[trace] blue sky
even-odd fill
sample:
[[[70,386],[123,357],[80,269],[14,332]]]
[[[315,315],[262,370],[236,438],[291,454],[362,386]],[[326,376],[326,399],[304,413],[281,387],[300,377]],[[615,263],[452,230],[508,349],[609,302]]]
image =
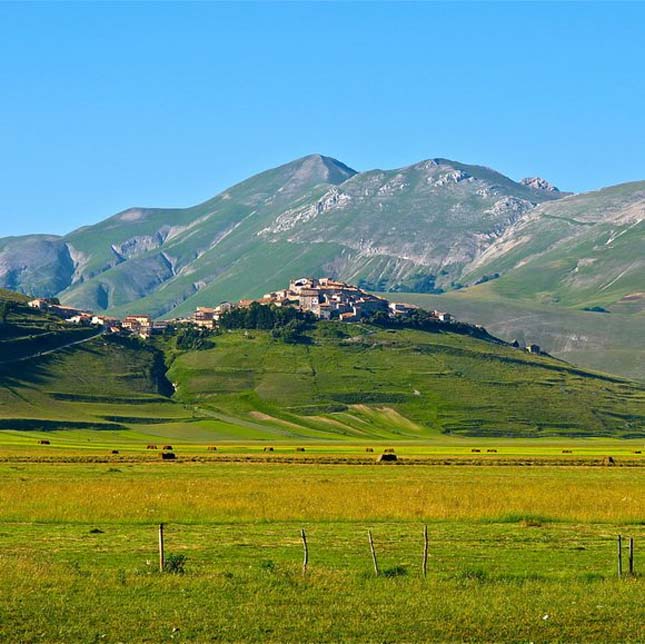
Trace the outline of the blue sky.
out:
[[[335,157],[359,170],[396,167],[437,156],[490,166],[514,178],[539,174],[564,189],[580,191],[645,177],[645,3],[589,3],[302,3],[116,3],[0,3],[0,236],[38,232],[63,233],[131,206],[183,206],[199,202],[249,175],[315,151]]]

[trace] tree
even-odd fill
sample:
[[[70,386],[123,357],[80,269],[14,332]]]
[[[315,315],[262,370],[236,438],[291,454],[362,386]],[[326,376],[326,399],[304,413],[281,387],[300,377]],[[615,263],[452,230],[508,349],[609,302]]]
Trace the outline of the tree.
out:
[[[2,324],[6,324],[8,316],[13,309],[13,304],[8,301],[2,301],[0,304],[0,320]]]

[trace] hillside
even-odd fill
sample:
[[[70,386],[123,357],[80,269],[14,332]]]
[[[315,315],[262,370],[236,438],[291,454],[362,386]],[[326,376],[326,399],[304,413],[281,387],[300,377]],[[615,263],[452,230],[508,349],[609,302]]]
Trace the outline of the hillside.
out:
[[[515,300],[523,300],[579,308],[603,307],[616,312],[631,313],[645,310],[645,182],[634,182],[584,194],[568,196],[555,202],[545,203],[528,212],[510,227],[469,267],[465,279],[471,283],[486,275],[501,274],[501,278],[491,283],[492,290],[498,295]]]
[[[166,396],[171,393],[171,388],[165,377],[165,367],[161,353],[139,341],[126,338],[98,336],[96,329],[74,327],[64,323],[58,318],[24,306],[20,297],[5,291],[0,293],[0,307],[11,301],[10,311],[4,320],[0,319],[0,429],[21,432],[74,431],[84,429],[115,431],[128,429],[121,422],[120,412],[139,410],[137,417],[149,413],[156,419],[167,407],[171,416],[176,408]]]
[[[476,287],[439,295],[408,293],[398,296],[403,300],[426,308],[450,311],[461,321],[483,325],[493,334],[509,342],[515,339],[524,344],[535,342],[552,355],[584,368],[616,374],[629,378],[645,381],[645,312],[625,313],[623,307],[612,307],[612,312],[588,311],[530,301],[520,301],[503,297],[493,289],[497,282],[488,282]]]
[[[443,292],[447,295],[435,305],[486,327],[508,340],[530,338],[555,355],[589,368],[645,379],[641,346],[645,346],[645,215],[645,182],[634,182],[579,195],[564,194],[539,177],[516,182],[488,168],[442,159],[431,159],[398,169],[357,172],[330,157],[310,155],[245,180],[202,204],[183,209],[131,208],[95,225],[79,229],[63,237],[40,235],[0,239],[0,285],[32,295],[58,295],[65,304],[121,315],[145,311],[162,318],[189,314],[197,306],[212,306],[221,301],[260,296],[301,275],[332,275],[371,290],[401,292],[393,298],[426,301]]]
[[[97,335],[97,329],[71,326],[65,323],[59,318],[28,307],[26,303],[28,298],[11,291],[0,289],[0,365],[7,365],[10,369],[23,368],[17,363],[36,355],[46,353],[71,344],[86,341]]]
[[[200,351],[178,352],[172,339],[158,339],[155,347],[137,342],[102,337],[21,363],[20,370],[0,364],[0,427],[17,438],[26,432],[102,430],[89,441],[100,441],[109,434],[126,446],[168,440],[198,443],[227,440],[394,440],[423,441],[442,435],[496,437],[598,436],[631,438],[645,436],[645,387],[632,382],[576,368],[546,356],[534,356],[505,345],[465,335],[332,323],[318,323],[300,343],[288,344],[263,330],[231,331],[214,337],[215,347]],[[161,360],[161,350],[171,366],[166,375]],[[170,398],[169,380],[177,392]]]

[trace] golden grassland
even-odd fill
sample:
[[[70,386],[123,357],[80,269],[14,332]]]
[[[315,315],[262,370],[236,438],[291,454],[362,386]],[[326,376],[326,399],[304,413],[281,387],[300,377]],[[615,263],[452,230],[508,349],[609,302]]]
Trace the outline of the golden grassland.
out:
[[[0,464],[0,521],[101,521],[138,522],[171,521],[181,522],[305,520],[311,521],[354,520],[492,520],[507,516],[538,516],[577,522],[636,522],[645,520],[645,477],[641,468],[601,467],[524,467],[432,466],[344,465],[252,464],[222,463],[85,464]]]
[[[600,641],[642,642],[643,576],[616,579],[615,543],[617,533],[635,537],[639,554],[645,539],[645,480],[640,467],[411,465],[407,466],[208,462],[69,463],[61,459],[54,463],[0,462],[0,642],[236,641],[279,642],[322,641]],[[157,572],[157,523],[166,522],[166,553],[187,556],[184,575]],[[428,579],[421,577],[422,524],[429,525],[430,551]],[[366,536],[367,528],[372,528],[383,575],[374,577]],[[310,544],[310,568],[302,576],[300,527],[306,528]]]

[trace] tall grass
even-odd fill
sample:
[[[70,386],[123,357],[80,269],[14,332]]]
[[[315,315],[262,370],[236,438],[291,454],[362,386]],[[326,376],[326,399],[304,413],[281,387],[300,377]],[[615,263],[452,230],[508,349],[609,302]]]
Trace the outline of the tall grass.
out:
[[[538,516],[538,521],[560,520],[587,522],[636,522],[644,520],[645,498],[643,480],[633,468],[549,467],[473,467],[467,466],[383,467],[238,464],[232,463],[171,465],[154,463],[114,466],[106,464],[0,465],[0,521],[116,521],[139,522],[162,521],[195,522],[207,521],[340,520],[477,520],[517,522]]]

